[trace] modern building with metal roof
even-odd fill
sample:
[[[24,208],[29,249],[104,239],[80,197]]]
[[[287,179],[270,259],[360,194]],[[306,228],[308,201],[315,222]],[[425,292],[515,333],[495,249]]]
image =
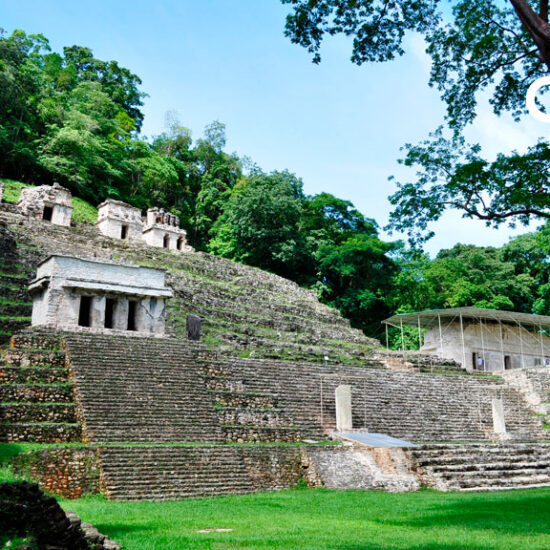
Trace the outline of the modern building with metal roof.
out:
[[[471,307],[449,308],[394,315],[382,322],[386,325],[386,334],[388,326],[398,327],[401,331],[402,350],[405,351],[404,326],[417,327],[420,351],[457,361],[465,370],[497,371],[550,364],[550,316],[546,316],[523,313]]]

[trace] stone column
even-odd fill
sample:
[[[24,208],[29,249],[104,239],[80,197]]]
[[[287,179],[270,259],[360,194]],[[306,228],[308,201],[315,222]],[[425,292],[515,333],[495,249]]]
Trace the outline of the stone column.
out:
[[[151,323],[150,322],[150,316],[148,312],[150,305],[148,298],[142,299],[137,299],[133,300],[136,302],[136,310],[135,327],[137,332],[150,332]]]
[[[351,387],[350,385],[339,385],[335,391],[335,398],[336,420],[337,431],[348,431],[353,428],[352,423]]]
[[[113,328],[119,330],[126,330],[128,322],[128,309],[129,307],[127,298],[122,297],[118,300],[115,312],[114,319]]]
[[[105,318],[106,299],[105,296],[94,296],[92,300],[91,315],[91,326],[95,328],[104,328]]]

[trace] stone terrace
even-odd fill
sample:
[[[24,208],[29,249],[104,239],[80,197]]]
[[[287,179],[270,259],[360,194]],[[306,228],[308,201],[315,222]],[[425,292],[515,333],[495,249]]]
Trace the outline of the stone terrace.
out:
[[[32,301],[27,291],[27,287],[34,274],[36,264],[39,256],[34,248],[23,245],[18,249],[14,235],[0,222],[0,346],[8,342],[13,333],[30,324],[32,308]],[[17,252],[22,249],[26,252],[21,255]]]
[[[5,282],[14,290],[16,286],[23,289],[39,261],[53,253],[110,259],[167,269],[167,283],[175,289],[175,298],[169,302],[168,330],[175,336],[184,337],[186,333],[186,314],[197,314],[203,318],[204,341],[212,347],[246,356],[286,358],[296,360],[324,361],[326,355],[332,363],[364,364],[372,357],[372,350],[378,343],[352,328],[339,312],[320,303],[313,292],[301,288],[292,282],[272,274],[204,253],[173,253],[160,249],[147,247],[144,243],[135,243],[107,238],[97,232],[94,227],[83,225],[67,228],[20,216],[10,205],[2,204],[0,208],[0,222],[6,223],[10,231],[1,240],[16,239],[18,263],[25,266],[25,283],[17,285],[11,279]],[[28,295],[21,299],[28,304]]]
[[[353,428],[384,433],[410,441],[467,441],[488,440],[494,438],[492,422],[491,398],[497,397],[503,400],[506,424],[510,437],[523,441],[550,439],[549,430],[543,429],[543,419],[534,415],[520,393],[504,385],[500,378],[390,371],[383,369],[352,367],[335,367],[313,364],[234,358],[221,358],[212,364],[210,386],[217,389],[216,397],[219,402],[229,405],[241,394],[263,393],[277,396],[277,406],[303,425],[318,423],[324,431],[335,429],[334,390],[339,383],[352,385]]]
[[[29,441],[46,443],[80,441],[81,427],[77,420],[77,413],[74,398],[74,390],[65,361],[65,353],[59,348],[60,342],[58,337],[49,338],[42,336],[36,337],[32,334],[28,336],[13,336],[11,346],[0,355],[0,441],[14,442]]]
[[[210,351],[200,344],[163,339],[123,336],[81,335],[67,333],[65,337],[67,352],[77,389],[77,399],[83,410],[86,436],[90,442],[125,441],[167,442],[172,441],[241,442],[294,441],[320,438],[335,427],[334,388],[343,382],[352,386],[353,419],[356,430],[362,428],[417,442],[490,440],[495,437],[492,431],[491,398],[498,397],[503,399],[506,423],[510,437],[523,441],[548,439],[550,431],[542,429],[542,419],[532,414],[520,393],[504,385],[501,379],[468,376],[389,371],[381,368],[336,366],[308,363],[234,357],[230,358]]]

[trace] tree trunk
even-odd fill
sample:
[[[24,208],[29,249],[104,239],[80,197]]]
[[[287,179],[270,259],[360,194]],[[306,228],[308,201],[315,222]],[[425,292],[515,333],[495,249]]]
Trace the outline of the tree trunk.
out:
[[[550,72],[550,25],[547,20],[548,18],[548,0],[541,0],[540,5],[540,15],[537,14],[526,0],[510,0],[510,1],[523,25],[527,31],[532,37],[539,51],[541,57]]]

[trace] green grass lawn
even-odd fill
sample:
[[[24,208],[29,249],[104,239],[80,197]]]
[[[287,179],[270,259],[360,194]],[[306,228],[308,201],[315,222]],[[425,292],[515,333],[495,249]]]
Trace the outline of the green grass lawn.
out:
[[[404,494],[376,492],[294,489],[280,492],[168,502],[110,502],[98,497],[90,497],[74,501],[61,501],[64,508],[74,511],[129,550],[238,549],[266,548],[289,549],[387,550],[391,549],[496,550],[533,550],[550,548],[550,489],[541,489],[492,493],[440,493],[426,490]],[[198,533],[202,529],[233,529],[229,532]]]

